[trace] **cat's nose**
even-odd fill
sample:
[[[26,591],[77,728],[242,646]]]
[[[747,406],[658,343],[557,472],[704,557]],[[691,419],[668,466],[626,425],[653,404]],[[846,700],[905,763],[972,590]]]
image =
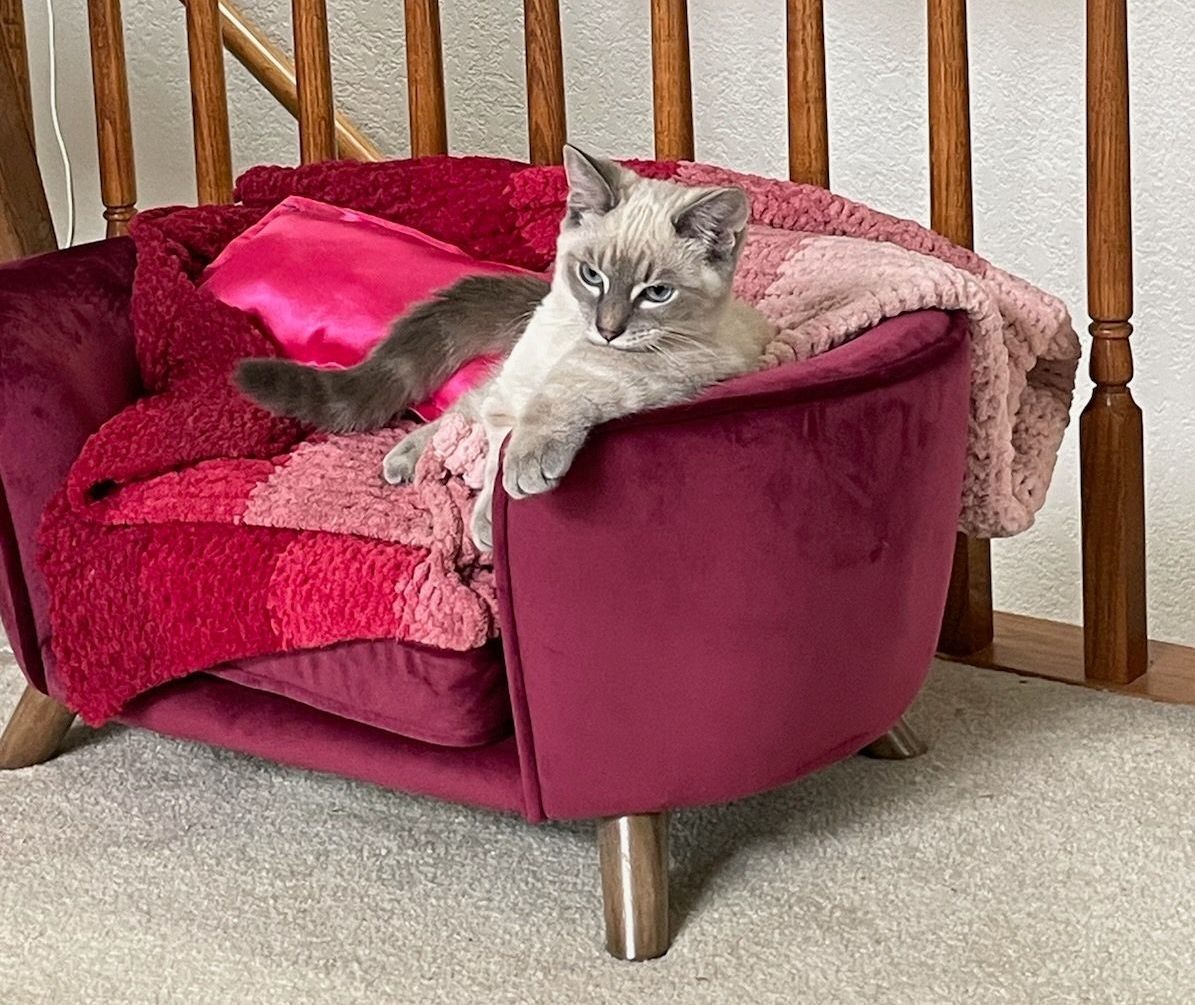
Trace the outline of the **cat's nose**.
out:
[[[611,342],[625,331],[625,326],[621,327],[613,328],[604,327],[600,325],[596,327],[599,334],[606,342]]]

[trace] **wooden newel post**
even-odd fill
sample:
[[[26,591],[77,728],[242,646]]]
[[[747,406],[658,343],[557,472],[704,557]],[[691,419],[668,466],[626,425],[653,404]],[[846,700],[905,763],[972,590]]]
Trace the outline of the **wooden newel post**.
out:
[[[973,214],[966,0],[928,0],[931,215],[932,228],[960,246],[973,248]],[[940,651],[952,655],[970,655],[988,646],[993,638],[990,541],[957,535],[952,574],[939,642]]]
[[[135,171],[120,0],[88,0],[89,31],[101,193],[108,238],[124,234],[135,211],[136,193]]]
[[[1088,678],[1123,683],[1142,675],[1147,667],[1146,587],[1142,413],[1128,389],[1134,368],[1130,345],[1133,290],[1128,61],[1126,0],[1087,0],[1087,42],[1088,294],[1092,341],[1089,370],[1096,386],[1080,420],[1085,665]]]

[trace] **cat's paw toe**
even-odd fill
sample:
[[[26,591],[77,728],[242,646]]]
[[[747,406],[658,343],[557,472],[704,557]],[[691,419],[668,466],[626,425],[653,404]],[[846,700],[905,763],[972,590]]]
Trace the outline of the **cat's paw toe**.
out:
[[[512,498],[519,499],[549,491],[557,484],[558,480],[548,479],[540,468],[527,464],[522,464],[507,468],[504,474],[503,483],[506,491]]]
[[[550,491],[556,487],[570,466],[573,453],[562,444],[550,440],[530,443],[514,439],[508,449],[504,459],[503,485],[508,494],[514,498],[521,498]]]
[[[419,456],[419,452],[412,449],[404,441],[393,448],[384,458],[382,468],[383,478],[389,483],[395,485],[408,484],[413,480],[416,466]]]

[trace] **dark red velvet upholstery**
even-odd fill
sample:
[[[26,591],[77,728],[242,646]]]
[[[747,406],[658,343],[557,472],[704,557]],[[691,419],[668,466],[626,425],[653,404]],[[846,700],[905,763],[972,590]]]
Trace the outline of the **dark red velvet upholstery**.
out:
[[[499,493],[496,522],[506,664],[516,737],[470,749],[452,749],[401,737],[282,696],[202,674],[146,694],[125,711],[125,722],[403,789],[521,813],[532,819],[618,814],[730,799],[783,783],[862,746],[891,726],[919,688],[932,653],[948,576],[963,468],[969,376],[964,322],[935,312],[889,321],[849,345],[804,364],[756,374],[713,390],[698,402],[614,423],[597,433],[562,488],[547,496],[513,503]],[[110,242],[0,269],[0,474],[12,519],[0,528],[5,552],[5,623],[32,683],[44,688],[38,655],[45,600],[30,548],[38,514],[88,435],[138,391],[126,316],[132,252],[127,242]]]
[[[342,718],[283,697],[250,689],[201,673],[166,685],[134,700],[119,717],[123,722],[170,735],[201,741],[301,767],[329,772],[397,789],[499,810],[526,813],[513,737],[481,747],[459,748],[429,745]]]
[[[44,506],[60,485],[88,435],[137,396],[140,380],[133,350],[129,305],[134,259],[132,241],[123,239],[93,244],[0,267],[0,477],[5,505],[0,513],[0,532],[6,572],[3,609],[5,628],[17,654],[36,685],[43,686],[37,627],[47,625],[45,584],[36,564],[36,529]]]
[[[781,784],[856,750],[887,730],[917,694],[934,649],[949,575],[966,447],[969,377],[965,319],[932,312],[895,318],[844,347],[804,364],[750,375],[713,390],[698,402],[613,423],[597,432],[557,491],[517,502],[498,494],[495,521],[503,634],[521,738],[527,798],[551,818],[601,816],[728,800]]]
[[[209,671],[212,675],[252,689],[280,695],[338,716],[406,737],[439,746],[474,747],[502,740],[511,734],[511,713],[500,646],[495,643],[464,652],[439,649],[384,639],[355,641],[316,649],[274,654],[230,663]]]

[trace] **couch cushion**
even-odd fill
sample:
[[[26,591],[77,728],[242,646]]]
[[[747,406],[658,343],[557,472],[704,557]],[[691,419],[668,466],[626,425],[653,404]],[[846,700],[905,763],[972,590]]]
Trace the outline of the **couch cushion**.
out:
[[[511,714],[500,647],[495,643],[465,652],[454,652],[389,640],[362,640],[326,647],[243,660],[209,670],[210,674],[252,688],[284,696],[329,713],[427,743],[455,747],[479,746],[502,739],[511,733]]]

